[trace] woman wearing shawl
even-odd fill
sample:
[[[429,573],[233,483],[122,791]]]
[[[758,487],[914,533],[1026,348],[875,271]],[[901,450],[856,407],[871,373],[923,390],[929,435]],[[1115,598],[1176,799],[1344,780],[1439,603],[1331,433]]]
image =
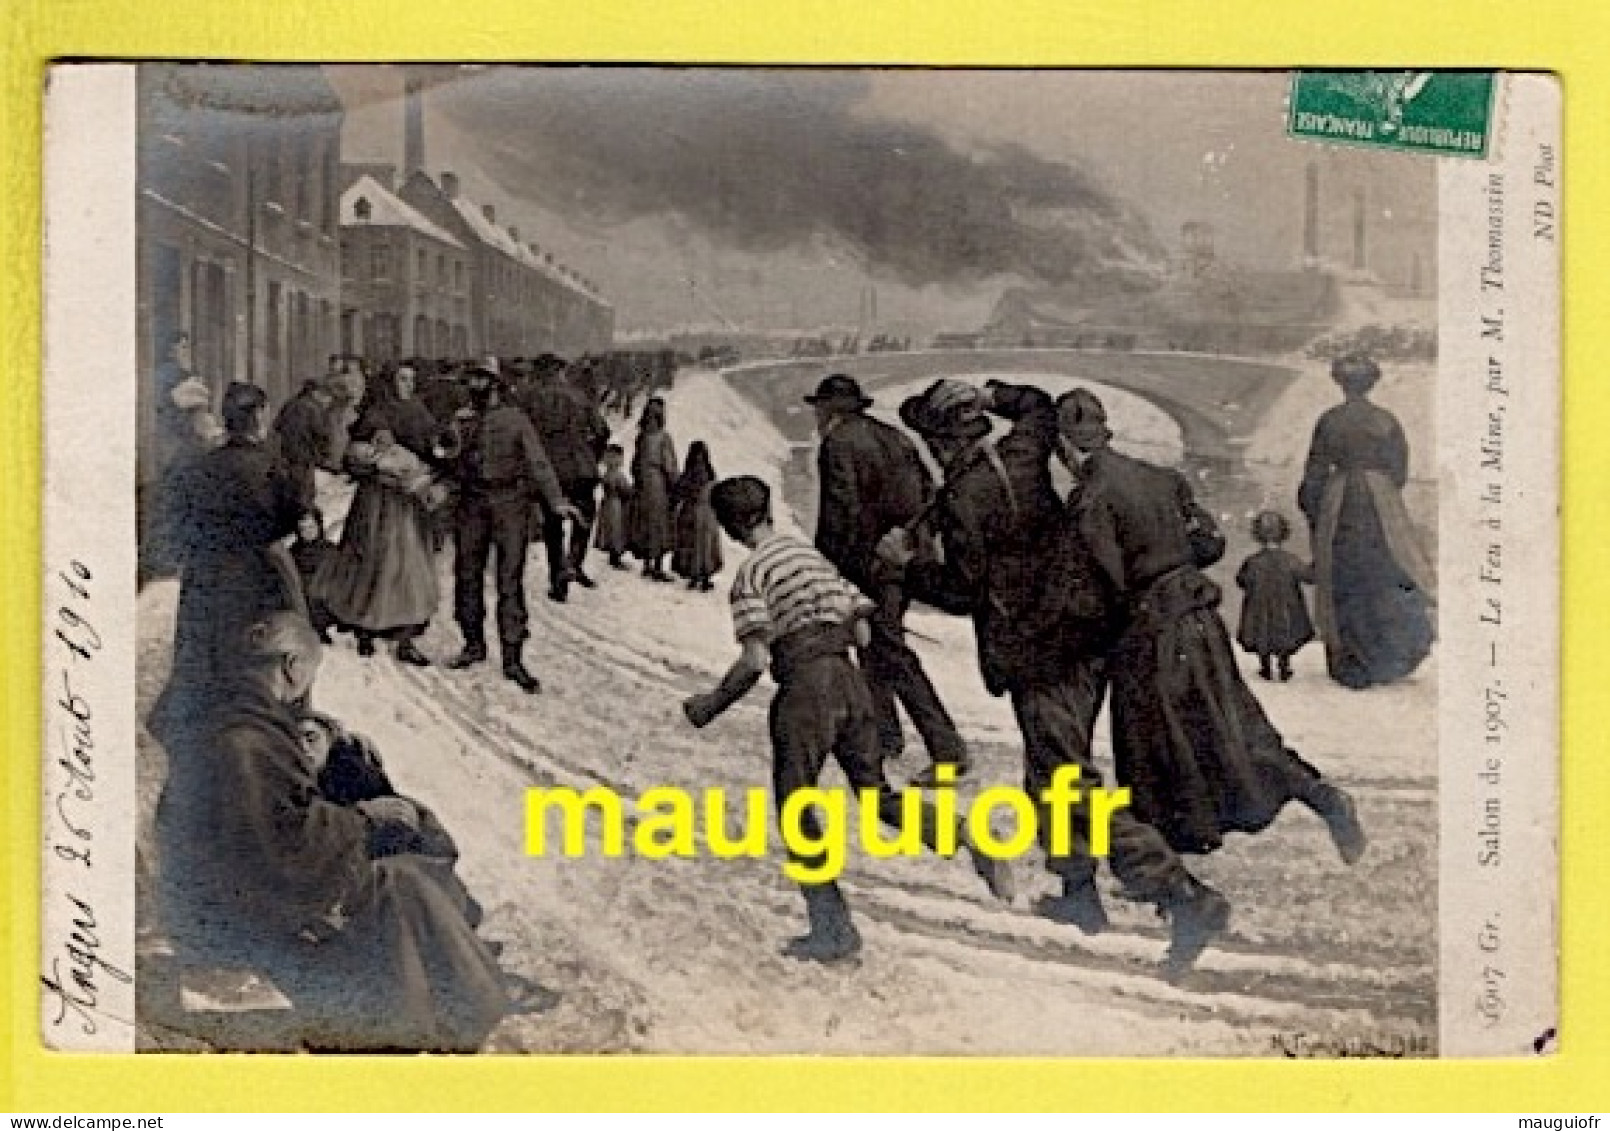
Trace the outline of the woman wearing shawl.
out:
[[[656,581],[671,581],[663,566],[663,558],[673,549],[672,490],[680,474],[674,443],[667,432],[665,401],[654,396],[646,404],[642,414],[632,462],[631,477],[635,487],[631,509],[630,533],[631,551],[644,563],[643,576]]]
[[[717,479],[706,444],[696,440],[690,447],[685,468],[673,492],[675,543],[672,566],[674,572],[688,581],[688,588],[703,591],[713,590],[712,577],[722,569],[721,534],[709,502],[711,487]]]
[[[1353,690],[1390,683],[1409,676],[1429,654],[1434,635],[1430,609],[1435,600],[1433,573],[1403,503],[1401,491],[1407,480],[1409,450],[1402,428],[1393,414],[1367,400],[1381,373],[1376,362],[1357,353],[1336,360],[1331,373],[1344,395],[1344,402],[1324,412],[1316,426],[1298,499],[1312,532],[1316,586],[1316,616],[1331,678]]]
[[[339,549],[316,577],[312,587],[334,621],[357,635],[360,655],[372,655],[376,637],[395,639],[397,660],[423,667],[430,663],[414,643],[436,611],[439,597],[429,515],[432,481],[427,468],[439,430],[435,419],[414,396],[414,370],[404,366],[375,380],[371,401],[353,427],[345,465],[360,482],[345,523]]]

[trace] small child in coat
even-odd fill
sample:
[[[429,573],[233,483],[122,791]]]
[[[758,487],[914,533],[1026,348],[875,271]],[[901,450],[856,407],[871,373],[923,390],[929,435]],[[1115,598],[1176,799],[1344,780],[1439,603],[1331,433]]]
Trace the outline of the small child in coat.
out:
[[[315,506],[298,519],[295,538],[289,549],[308,601],[310,622],[324,644],[331,643],[330,630],[336,622],[324,601],[314,596],[313,579],[321,566],[335,554],[337,547],[327,539],[322,512]]]
[[[1285,682],[1292,678],[1290,658],[1315,636],[1301,585],[1314,582],[1311,568],[1281,546],[1291,534],[1288,520],[1276,511],[1260,511],[1252,523],[1252,533],[1262,548],[1249,556],[1239,569],[1236,582],[1245,593],[1237,638],[1243,649],[1259,656],[1261,678],[1267,680],[1278,678]]]
[[[627,533],[626,524],[627,506],[633,487],[624,467],[625,454],[622,445],[609,444],[604,451],[602,480],[603,492],[597,519],[595,546],[608,554],[609,566],[618,570],[628,569],[622,558],[627,549]]]

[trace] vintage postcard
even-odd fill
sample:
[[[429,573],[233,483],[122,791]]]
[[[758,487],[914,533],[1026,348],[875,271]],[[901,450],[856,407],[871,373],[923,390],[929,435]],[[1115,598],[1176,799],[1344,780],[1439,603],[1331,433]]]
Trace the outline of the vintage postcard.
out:
[[[41,1039],[56,1050],[1443,1058],[1550,1054],[1557,1039],[1560,91],[1551,76],[1502,72],[819,69],[146,63],[54,67],[46,98]]]

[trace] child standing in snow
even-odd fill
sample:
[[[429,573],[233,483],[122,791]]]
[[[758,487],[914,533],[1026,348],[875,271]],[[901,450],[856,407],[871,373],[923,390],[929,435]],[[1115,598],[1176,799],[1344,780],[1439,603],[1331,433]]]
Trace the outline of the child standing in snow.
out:
[[[607,552],[609,564],[613,569],[622,570],[628,568],[622,559],[628,543],[626,524],[627,506],[632,490],[632,484],[624,469],[624,448],[618,444],[608,444],[604,452],[602,481],[603,493],[598,513],[595,542],[596,547]]]
[[[710,493],[717,477],[705,441],[694,441],[690,446],[684,470],[673,492],[673,528],[674,534],[673,571],[687,580],[689,589],[708,592],[715,588],[711,579],[723,566],[720,531],[709,502]]]
[[[712,512],[728,536],[753,551],[737,570],[731,589],[732,617],[742,652],[715,690],[687,698],[682,707],[692,725],[703,728],[746,695],[769,665],[778,689],[770,711],[774,800],[781,813],[791,793],[814,787],[829,757],[836,759],[852,789],[875,791],[879,820],[893,828],[903,828],[907,809],[885,778],[871,696],[861,672],[850,657],[851,648],[870,639],[865,619],[874,609],[873,602],[848,582],[808,541],[773,528],[768,486],[748,476],[719,481],[710,492]],[[784,949],[790,957],[827,963],[846,959],[860,950],[861,940],[841,890],[831,878],[802,881],[810,931]],[[968,847],[974,868],[997,897],[1010,902],[1014,887],[1010,865],[975,848],[958,824],[950,844]],[[931,850],[939,843],[938,814],[925,799],[919,812],[922,839]],[[814,810],[807,809],[800,823],[804,836],[821,845],[823,832]],[[826,852],[816,856],[791,855],[798,866],[821,872]]]
[[[304,593],[308,595],[309,616],[313,627],[323,643],[331,643],[329,632],[335,622],[325,602],[314,594],[313,580],[322,565],[335,554],[337,547],[327,539],[322,513],[317,507],[312,507],[298,519],[295,538],[289,550],[301,580]]]
[[[1313,582],[1312,569],[1282,547],[1291,532],[1288,520],[1278,512],[1265,510],[1254,517],[1252,532],[1262,548],[1249,556],[1239,569],[1236,582],[1245,593],[1237,639],[1245,650],[1259,656],[1261,679],[1270,680],[1277,676],[1283,682],[1291,679],[1290,657],[1315,637],[1301,585]]]

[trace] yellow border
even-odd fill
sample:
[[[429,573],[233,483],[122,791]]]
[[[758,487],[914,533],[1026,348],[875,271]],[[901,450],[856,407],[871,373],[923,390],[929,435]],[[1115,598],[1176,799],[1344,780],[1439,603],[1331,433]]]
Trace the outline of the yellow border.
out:
[[[1610,597],[1610,522],[1610,448],[1598,426],[1610,426],[1610,265],[1605,254],[1610,206],[1610,76],[1603,64],[1610,10],[1597,3],[1392,0],[1217,2],[1213,0],[1015,0],[777,0],[725,6],[705,0],[568,1],[474,0],[460,8],[438,3],[193,0],[141,5],[110,0],[16,0],[5,15],[0,165],[6,191],[0,221],[6,376],[0,383],[0,539],[11,580],[0,603],[6,759],[0,765],[9,866],[0,894],[0,948],[10,953],[0,1024],[0,1107],[13,1111],[384,1110],[970,1108],[1077,1110],[1441,1110],[1586,1112],[1610,1096],[1602,1066],[1610,1062],[1610,977],[1604,975],[1610,920],[1604,861],[1610,860],[1610,771],[1593,689],[1606,686],[1610,663],[1597,637]],[[1565,590],[1564,967],[1562,1054],[1537,1061],[1423,1063],[1154,1061],[500,1058],[476,1061],[71,1057],[40,1051],[34,973],[37,943],[39,487],[40,94],[47,60],[63,56],[370,60],[440,58],[1154,66],[1481,66],[1559,70],[1566,94]]]

